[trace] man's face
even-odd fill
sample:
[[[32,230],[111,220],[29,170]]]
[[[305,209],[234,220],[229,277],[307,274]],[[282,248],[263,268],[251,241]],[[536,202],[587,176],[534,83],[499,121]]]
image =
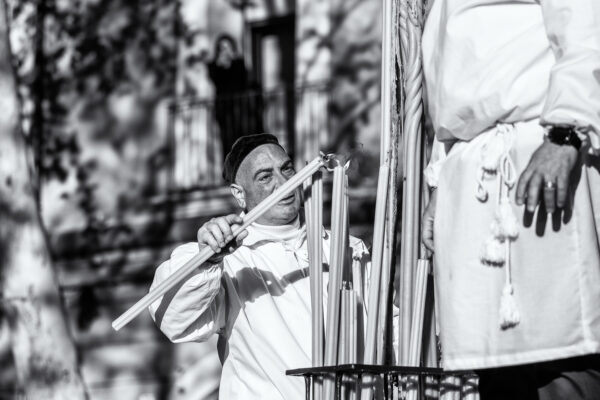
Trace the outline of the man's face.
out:
[[[241,163],[236,176],[236,182],[242,189],[247,211],[251,210],[295,174],[293,163],[287,154],[280,146],[273,144],[265,144],[254,149]],[[299,212],[301,200],[301,188],[299,187],[266,212],[257,222],[266,225],[281,225],[289,223],[295,219]]]
[[[230,42],[226,40],[222,40],[218,45],[219,49],[217,63],[219,66],[229,67],[231,63],[235,56],[233,48]]]

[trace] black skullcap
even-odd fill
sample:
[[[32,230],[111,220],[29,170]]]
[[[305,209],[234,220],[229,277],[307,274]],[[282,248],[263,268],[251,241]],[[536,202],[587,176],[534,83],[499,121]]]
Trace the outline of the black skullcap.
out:
[[[275,144],[281,147],[277,138],[273,135],[265,133],[257,134],[243,136],[237,139],[228,153],[225,158],[223,170],[223,178],[229,183],[233,183],[235,179],[238,169],[243,160],[256,148],[265,144]]]

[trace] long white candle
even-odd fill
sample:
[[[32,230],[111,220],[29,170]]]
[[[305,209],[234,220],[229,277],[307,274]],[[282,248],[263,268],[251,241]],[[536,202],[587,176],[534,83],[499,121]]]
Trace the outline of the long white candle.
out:
[[[313,176],[309,183],[305,182],[305,218],[308,236],[307,239],[309,259],[309,268],[311,299],[312,343],[312,367],[323,366],[324,324],[323,313],[322,248],[322,185],[321,172],[317,171]],[[312,386],[313,394],[313,399],[318,400],[322,399],[322,381],[319,377],[314,377]]]
[[[427,277],[429,269],[429,260],[425,259],[419,259],[417,263],[417,269],[416,273],[414,298],[409,347],[409,366],[419,366],[421,351],[421,347],[423,336],[423,326],[425,306],[427,282]],[[418,395],[418,385],[411,385],[408,391],[408,400],[416,400]]]
[[[317,277],[315,270],[315,265],[317,262],[314,257],[315,236],[318,230],[315,224],[315,220],[313,204],[313,177],[305,181],[303,186],[305,196],[304,200],[305,222],[307,234],[307,245],[309,264],[309,272],[311,303],[311,317],[312,323],[311,327],[312,349],[312,366],[318,366],[318,357],[317,344],[319,335],[317,329],[315,306],[318,302],[315,284]]]
[[[462,380],[460,376],[444,376],[441,381],[440,400],[460,400],[461,398]]]
[[[340,294],[342,279],[342,258],[340,242],[342,238],[342,204],[344,177],[344,168],[340,163],[334,168],[333,177],[331,220],[332,218],[331,241],[331,252],[329,274],[328,305],[326,339],[325,365],[336,365],[337,361],[337,349],[339,333]]]
[[[334,167],[333,176],[332,199],[331,218],[332,222],[330,246],[331,250],[329,273],[327,314],[326,336],[325,347],[325,365],[330,366],[337,365],[338,361],[339,332],[340,312],[340,302],[342,279],[343,251],[343,229],[344,222],[342,210],[343,210],[344,166],[339,163]],[[333,379],[327,379],[325,382],[325,398],[329,399],[333,399],[335,394],[335,387]]]
[[[386,163],[380,166],[378,179],[374,226],[372,250],[372,260],[368,296],[367,319],[366,341],[364,355],[364,364],[374,364],[376,360],[377,328],[379,323],[378,319],[379,313],[379,301],[381,273],[383,258],[386,208],[388,195],[389,165]],[[370,376],[366,376],[364,381],[365,387],[361,395],[361,399],[366,400],[371,400],[373,379]]]
[[[348,315],[349,325],[348,329],[350,333],[349,346],[349,356],[348,363],[358,363],[358,342],[357,338],[358,326],[357,314],[358,316],[357,297],[357,293],[353,290],[348,291],[349,317]],[[355,400],[359,392],[360,382],[356,379],[353,385],[347,385],[352,389],[348,400]]]
[[[382,260],[383,254],[383,245],[385,225],[384,226],[387,198],[387,193],[389,173],[389,166],[385,164],[380,166],[377,191],[374,228],[372,249],[373,249],[371,272],[368,297],[366,345],[365,350],[364,362],[367,364],[373,364],[376,359],[376,343],[378,319],[379,296]]]
[[[312,202],[312,224],[314,228],[313,243],[311,247],[312,258],[310,275],[313,275],[311,292],[315,294],[312,301],[312,316],[315,327],[313,331],[313,366],[322,366],[324,353],[324,325],[323,302],[323,280],[322,276],[323,272],[322,225],[322,191],[323,185],[321,172],[317,172],[313,177],[311,200]]]
[[[413,312],[411,326],[410,341],[409,366],[419,366],[421,351],[425,306],[427,283],[427,279],[429,268],[429,260],[425,259],[419,259],[417,263],[417,267],[415,283],[414,302]]]
[[[154,289],[136,303],[112,323],[113,328],[118,331],[162,296],[169,290],[183,280],[195,269],[203,265],[209,258],[215,254],[213,250],[209,247],[205,247],[189,261],[171,275]],[[266,198],[247,214],[244,216],[242,225],[233,230],[234,239],[251,224],[259,218],[268,210],[288,195],[324,165],[325,159],[322,157],[317,157]]]
[[[385,351],[386,332],[388,329],[388,314],[389,288],[391,263],[393,258],[393,241],[394,229],[391,229],[392,233],[390,235],[390,197],[391,193],[388,192],[388,203],[385,221],[384,244],[381,267],[381,273],[379,291],[378,322],[376,340],[376,364],[383,365],[386,356]]]
[[[348,280],[347,285],[351,285],[349,288],[345,288],[343,292],[345,297],[345,324],[340,326],[346,333],[345,356],[344,363],[353,363],[352,356],[353,341],[355,341],[355,334],[353,330],[352,311],[353,304],[352,300],[354,293],[351,286],[352,270],[352,265],[348,262],[352,257],[351,253],[349,258],[346,253],[352,250],[349,245],[349,184],[347,174],[344,174],[343,207],[342,211],[343,225],[342,231],[343,235],[342,239],[343,251],[343,272]],[[350,163],[346,163],[345,169],[346,171]]]
[[[313,206],[315,218],[315,225],[317,228],[317,233],[315,236],[314,256],[315,260],[320,260],[315,265],[316,280],[315,281],[315,289],[319,300],[314,309],[316,322],[318,326],[317,330],[319,333],[317,344],[317,355],[316,366],[323,366],[324,356],[324,338],[325,330],[324,326],[323,291],[323,185],[322,172],[318,171],[314,176],[313,187],[314,191],[313,198]],[[314,400],[321,400],[323,397],[323,380],[321,376],[313,380],[314,384]]]
[[[338,356],[337,365],[348,364],[349,331],[348,330],[349,325],[348,316],[348,304],[347,289],[342,289],[340,292],[340,330],[339,335]]]
[[[357,356],[358,351],[357,344],[357,309],[358,311],[357,302],[357,297],[356,292],[353,290],[348,292],[349,300],[349,330],[351,334],[349,344],[349,358],[348,362],[353,363],[358,363]]]

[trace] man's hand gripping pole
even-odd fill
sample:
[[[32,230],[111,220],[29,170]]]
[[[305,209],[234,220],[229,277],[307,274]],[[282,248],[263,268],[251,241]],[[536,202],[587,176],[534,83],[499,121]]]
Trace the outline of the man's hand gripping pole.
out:
[[[117,331],[130,322],[173,287],[183,280],[191,273],[207,261],[210,257],[214,255],[214,251],[207,246],[155,288],[136,303],[112,323],[112,327]],[[322,167],[328,163],[330,159],[335,156],[330,154],[326,155],[322,154],[313,160],[282,185],[247,214],[243,217],[243,224],[233,231],[234,239],[251,224],[263,215],[265,212],[287,196]]]

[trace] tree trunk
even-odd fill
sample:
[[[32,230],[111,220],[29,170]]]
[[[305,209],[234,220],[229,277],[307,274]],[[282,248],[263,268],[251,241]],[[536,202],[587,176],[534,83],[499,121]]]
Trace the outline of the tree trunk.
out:
[[[7,9],[5,0],[0,0],[0,264],[3,312],[10,326],[12,350],[18,378],[27,398],[33,400],[86,399],[87,395],[79,372],[76,351],[67,326],[55,273],[51,261],[45,237],[36,205],[24,140],[21,134],[19,109],[16,91],[15,73],[11,64],[12,57],[8,37]]]

